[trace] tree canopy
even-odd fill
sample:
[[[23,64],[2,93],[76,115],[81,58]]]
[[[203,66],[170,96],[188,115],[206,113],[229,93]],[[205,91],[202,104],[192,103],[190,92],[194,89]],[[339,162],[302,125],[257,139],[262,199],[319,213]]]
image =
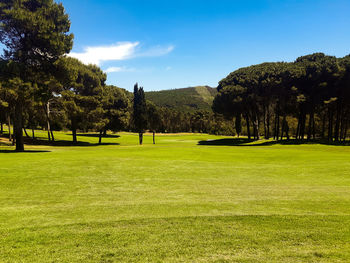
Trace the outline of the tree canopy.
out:
[[[213,107],[214,111],[231,117],[243,115],[247,126],[247,133],[250,138],[250,123],[252,123],[254,139],[259,139],[261,131],[261,122],[265,138],[270,138],[271,124],[273,127],[273,137],[277,139],[284,137],[289,138],[289,132],[290,124],[287,119],[297,118],[297,124],[295,128],[295,138],[303,140],[306,134],[308,139],[319,137],[325,137],[325,125],[328,124],[327,138],[331,141],[345,140],[349,120],[348,115],[350,103],[348,95],[350,89],[349,84],[348,57],[338,58],[319,53],[298,57],[294,62],[288,63],[282,62],[261,64],[239,69],[231,73],[227,77],[220,81],[217,89],[219,93],[214,100]]]

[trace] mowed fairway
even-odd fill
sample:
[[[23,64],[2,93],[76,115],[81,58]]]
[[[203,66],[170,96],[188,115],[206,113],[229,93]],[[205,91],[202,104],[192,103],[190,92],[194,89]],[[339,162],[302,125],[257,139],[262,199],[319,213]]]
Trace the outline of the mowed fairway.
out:
[[[224,137],[205,135],[170,135],[157,137],[157,145],[151,145],[151,136],[146,136],[144,146],[137,146],[138,136],[131,134],[123,133],[118,137],[105,138],[103,142],[112,144],[99,146],[91,145],[70,147],[28,146],[34,152],[20,153],[9,153],[9,146],[0,146],[0,262],[233,262],[350,262],[350,147],[313,144],[301,145],[255,145],[240,146],[210,145],[199,145],[199,141],[216,140]],[[99,138],[80,135],[79,141],[96,143]],[[70,136],[65,133],[57,133],[56,137],[61,140],[71,140]]]

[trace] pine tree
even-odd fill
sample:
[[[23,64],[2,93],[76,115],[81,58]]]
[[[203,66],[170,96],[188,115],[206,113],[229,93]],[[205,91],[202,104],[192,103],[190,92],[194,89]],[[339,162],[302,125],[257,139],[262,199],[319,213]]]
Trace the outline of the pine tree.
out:
[[[17,65],[17,70],[13,74],[12,78],[19,78],[23,84],[18,91],[18,97],[14,107],[15,117],[14,121],[16,141],[16,151],[24,151],[22,128],[23,128],[23,115],[24,101],[31,90],[35,85],[29,85],[29,83],[35,83],[36,76],[38,72],[45,72],[48,74],[53,70],[52,65],[61,56],[67,53],[71,50],[72,46],[73,35],[68,33],[70,29],[70,22],[62,4],[58,4],[53,0],[24,0],[20,1],[14,0],[0,0],[0,39],[6,48],[3,56],[6,60],[10,60]]]

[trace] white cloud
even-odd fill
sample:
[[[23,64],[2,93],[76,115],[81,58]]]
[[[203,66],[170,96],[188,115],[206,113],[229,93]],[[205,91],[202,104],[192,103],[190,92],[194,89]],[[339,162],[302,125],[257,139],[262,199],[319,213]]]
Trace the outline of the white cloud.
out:
[[[134,70],[133,68],[119,67],[111,67],[107,68],[106,70],[103,70],[107,73],[125,72],[133,72]]]
[[[172,69],[172,67],[170,66],[168,66],[164,69],[167,71],[173,70]]]
[[[129,59],[137,57],[149,57],[162,56],[167,54],[171,52],[175,47],[171,45],[167,47],[156,46],[144,51],[139,51],[140,48],[138,48],[140,44],[139,42],[120,42],[113,45],[108,46],[104,46],[86,47],[82,53],[74,52],[70,52],[69,56],[76,58],[86,64],[94,64],[99,65],[106,61],[117,61]],[[117,72],[118,68],[114,68],[113,72]]]
[[[75,58],[80,60],[86,64],[94,64],[99,65],[105,61],[111,61],[124,60],[129,58],[135,53],[135,49],[139,44],[139,42],[120,42],[110,46],[104,46],[88,47],[84,49],[84,52],[80,53],[72,52],[68,55]]]
[[[107,73],[111,73],[124,71],[123,70],[123,68],[121,67],[111,67],[107,68],[106,70],[103,70]]]

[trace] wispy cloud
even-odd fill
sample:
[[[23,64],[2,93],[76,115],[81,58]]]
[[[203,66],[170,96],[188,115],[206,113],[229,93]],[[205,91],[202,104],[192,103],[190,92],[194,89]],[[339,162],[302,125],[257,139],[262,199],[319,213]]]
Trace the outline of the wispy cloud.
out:
[[[80,60],[86,64],[93,64],[100,65],[104,62],[109,61],[117,61],[129,59],[137,57],[151,57],[162,56],[167,54],[174,50],[174,46],[171,45],[166,47],[159,46],[153,47],[147,50],[141,50],[139,42],[120,42],[113,45],[107,46],[102,46],[86,47],[82,53],[74,52],[70,52],[69,56],[76,58]],[[115,70],[111,72],[117,72],[117,66],[113,70]]]
[[[166,47],[159,46],[153,47],[145,51],[135,54],[138,57],[153,57],[162,56],[167,54],[173,51],[175,46],[171,45]]]
[[[136,71],[132,68],[120,67],[111,67],[107,68],[106,70],[103,70],[107,73],[125,72],[131,72]]]

